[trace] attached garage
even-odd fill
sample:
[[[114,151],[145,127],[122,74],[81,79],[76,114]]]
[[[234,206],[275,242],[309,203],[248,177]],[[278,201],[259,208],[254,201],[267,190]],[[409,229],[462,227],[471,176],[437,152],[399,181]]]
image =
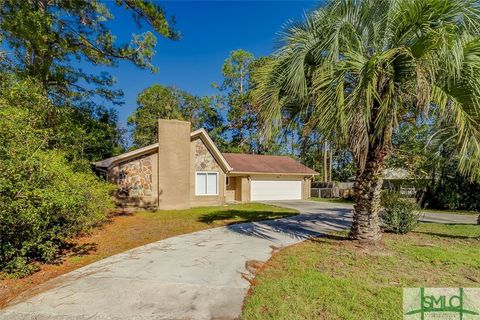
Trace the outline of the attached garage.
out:
[[[283,156],[223,153],[224,157],[232,169],[227,175],[227,201],[237,201],[242,202],[257,201],[280,200],[302,200],[310,198],[310,189],[311,179],[318,173],[290,157]]]
[[[276,200],[302,200],[302,180],[283,180],[279,179],[271,180],[267,179],[251,178],[251,201]]]

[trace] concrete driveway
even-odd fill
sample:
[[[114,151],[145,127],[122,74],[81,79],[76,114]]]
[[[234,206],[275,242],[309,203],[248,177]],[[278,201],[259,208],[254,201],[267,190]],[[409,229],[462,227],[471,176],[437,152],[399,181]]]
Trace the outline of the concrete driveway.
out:
[[[275,250],[323,233],[348,227],[350,223],[349,209],[339,208],[312,203],[312,210],[294,217],[256,223],[246,223],[211,229],[170,238],[144,246],[110,257],[54,279],[38,287],[27,296],[21,297],[10,306],[0,312],[0,319],[76,319],[235,319],[240,315],[243,300],[248,290],[256,265],[269,259]]]
[[[351,222],[351,205],[302,201],[286,201],[273,204],[297,209],[302,213],[294,217],[262,222],[237,224],[174,237],[144,246],[110,257],[54,279],[38,287],[27,296],[21,297],[5,309],[0,311],[0,319],[75,319],[234,319],[239,317],[243,301],[258,263],[267,261],[275,250],[324,233],[349,227]],[[450,215],[446,217],[436,215],[430,219],[443,220],[447,223],[457,217]],[[466,217],[461,217],[462,223],[466,223]]]

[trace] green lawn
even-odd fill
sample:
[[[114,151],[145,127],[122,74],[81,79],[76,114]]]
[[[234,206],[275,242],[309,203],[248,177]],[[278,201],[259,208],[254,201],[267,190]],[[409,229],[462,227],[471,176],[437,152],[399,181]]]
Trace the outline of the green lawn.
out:
[[[146,211],[137,212],[137,214],[150,220],[154,223],[158,224],[164,227],[172,228],[172,230],[180,230],[184,233],[213,227],[226,225],[234,223],[275,219],[295,215],[299,211],[260,203],[247,203],[245,204],[232,204],[221,206],[203,207],[193,208],[185,210],[164,210],[156,212]]]
[[[420,224],[415,231],[407,235],[385,234],[383,240],[377,245],[369,245],[347,240],[344,233],[301,243],[287,248],[278,253],[269,261],[256,278],[243,310],[243,319],[373,319],[402,319],[402,287],[480,287],[480,226],[472,225],[456,225]]]

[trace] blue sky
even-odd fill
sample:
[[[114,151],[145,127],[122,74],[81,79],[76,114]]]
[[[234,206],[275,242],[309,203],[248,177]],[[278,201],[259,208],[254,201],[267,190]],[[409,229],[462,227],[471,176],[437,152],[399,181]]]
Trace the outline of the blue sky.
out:
[[[177,29],[182,33],[182,40],[174,41],[159,38],[156,55],[153,61],[160,71],[155,74],[138,68],[129,63],[121,63],[118,68],[108,70],[118,80],[117,87],[125,91],[124,105],[115,107],[118,111],[120,124],[126,127],[126,120],[135,108],[137,94],[145,88],[156,83],[172,85],[197,95],[209,95],[218,92],[210,86],[214,82],[221,82],[221,65],[231,51],[240,48],[251,51],[256,57],[269,54],[275,49],[280,29],[290,19],[300,20],[305,12],[318,5],[319,1],[265,1],[261,2],[251,1],[238,2],[234,1],[169,1],[160,3],[169,15],[175,16]],[[132,33],[140,33],[129,14],[119,10],[112,4],[111,9],[116,18],[110,25],[120,41],[127,41]]]

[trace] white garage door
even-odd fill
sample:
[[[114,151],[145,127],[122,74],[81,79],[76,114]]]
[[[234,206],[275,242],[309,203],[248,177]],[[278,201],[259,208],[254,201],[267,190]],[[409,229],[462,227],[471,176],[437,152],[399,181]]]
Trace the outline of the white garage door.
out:
[[[302,180],[278,180],[256,179],[252,178],[251,183],[251,201],[272,200],[301,200],[302,196]]]

